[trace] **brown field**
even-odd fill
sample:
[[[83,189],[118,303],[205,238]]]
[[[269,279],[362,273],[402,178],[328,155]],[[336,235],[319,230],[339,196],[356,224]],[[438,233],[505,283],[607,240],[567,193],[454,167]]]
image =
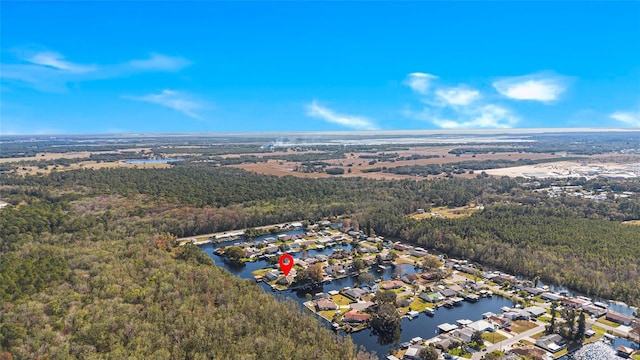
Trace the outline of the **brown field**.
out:
[[[553,157],[562,158],[547,153],[535,154],[513,152],[513,153],[479,154],[474,157],[470,154],[463,154],[459,156],[448,154],[449,148],[435,147],[433,148],[414,148],[402,151],[396,151],[400,156],[423,155],[440,155],[440,158],[424,159],[392,162],[388,161],[380,161],[373,165],[368,164],[371,159],[360,159],[360,155],[371,155],[371,153],[348,153],[344,159],[324,160],[333,167],[342,167],[345,171],[345,175],[329,175],[325,173],[310,173],[294,172],[293,169],[299,164],[294,162],[270,160],[266,163],[230,165],[231,166],[262,174],[281,176],[290,175],[308,178],[321,178],[334,176],[355,177],[361,177],[375,179],[398,179],[413,178],[412,176],[392,174],[383,172],[363,173],[362,170],[379,167],[390,167],[452,163],[466,161],[475,161],[505,159],[514,161],[523,158],[535,160]],[[463,174],[455,176],[469,178],[478,174]],[[437,178],[442,176],[429,176],[429,178]],[[352,169],[352,173],[347,173],[348,169]]]

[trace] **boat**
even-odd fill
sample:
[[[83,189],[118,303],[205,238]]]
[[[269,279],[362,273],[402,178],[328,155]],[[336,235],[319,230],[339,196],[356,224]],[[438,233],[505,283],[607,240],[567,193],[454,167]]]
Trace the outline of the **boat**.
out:
[[[418,316],[419,314],[419,312],[415,311],[408,311],[410,312],[406,312],[408,313],[406,314],[409,319],[412,320]]]
[[[424,312],[429,316],[434,316],[435,314],[435,313],[434,309],[428,307],[424,309]]]
[[[340,329],[340,325],[338,323],[334,322],[331,325],[333,330],[337,331],[338,330]]]
[[[455,297],[450,300],[452,301],[454,306],[461,306],[464,299],[459,297]]]
[[[444,304],[443,306],[447,308],[452,308],[454,306],[454,302],[451,300],[447,300]]]

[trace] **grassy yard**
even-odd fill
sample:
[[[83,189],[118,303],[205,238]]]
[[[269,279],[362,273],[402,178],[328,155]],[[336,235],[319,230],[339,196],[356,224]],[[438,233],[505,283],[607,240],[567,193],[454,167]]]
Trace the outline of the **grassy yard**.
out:
[[[545,332],[543,331],[540,332],[530,336],[532,339],[536,339],[536,340],[545,335]]]
[[[252,275],[257,276],[263,276],[268,272],[274,270],[273,268],[267,268],[265,269],[259,269],[252,272]]]
[[[600,318],[596,321],[598,322],[609,326],[614,327],[614,328],[619,326],[620,325],[612,321],[607,320],[604,316]]]
[[[347,305],[353,302],[353,301],[346,297],[346,296],[340,294],[332,296],[333,301],[339,306],[342,306]]]
[[[537,326],[535,323],[529,321],[521,320],[517,320],[515,321],[514,321],[510,327],[511,327],[512,331],[516,332],[517,333],[521,333],[534,328]]]
[[[495,344],[506,339],[507,339],[507,337],[499,333],[495,332],[485,332],[482,334],[482,338],[486,341],[491,342],[489,343]]]
[[[596,332],[596,334],[590,338],[585,338],[584,343],[585,344],[586,344],[600,340],[606,332],[606,330],[596,325],[592,325],[592,330]]]
[[[461,350],[458,348],[448,351],[450,352],[448,353],[455,356],[459,356],[465,358],[471,358],[472,355],[468,353],[461,353]]]
[[[638,354],[634,354],[632,357],[632,359],[636,360],[640,360],[640,353],[636,353]]]
[[[556,359],[561,357],[567,354],[569,349],[565,348],[554,354],[554,356]]]

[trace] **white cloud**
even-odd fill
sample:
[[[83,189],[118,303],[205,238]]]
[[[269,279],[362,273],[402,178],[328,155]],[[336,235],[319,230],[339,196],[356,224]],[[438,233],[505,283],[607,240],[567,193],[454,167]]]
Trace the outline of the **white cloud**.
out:
[[[611,114],[610,117],[613,119],[626,124],[633,127],[640,127],[640,111],[634,112],[626,112],[618,111]]]
[[[159,94],[150,94],[140,97],[126,97],[128,99],[156,104],[178,111],[190,117],[200,120],[202,120],[201,116],[194,111],[196,111],[204,108],[204,104],[195,101],[182,94],[175,91],[165,89]]]
[[[349,128],[363,130],[376,130],[377,128],[374,122],[364,117],[351,115],[339,114],[328,108],[320,105],[315,100],[312,103],[307,105],[307,115],[313,117],[321,119],[328,122],[341,125]]]
[[[473,102],[480,98],[480,94],[477,90],[469,89],[462,87],[456,87],[458,88],[440,89],[436,90],[436,95],[450,105],[468,105]]]
[[[156,53],[152,53],[148,59],[137,60],[133,60],[128,63],[134,68],[150,71],[178,71],[190,65],[191,62],[181,57],[172,57]]]
[[[423,113],[422,119],[429,121],[441,128],[446,129],[459,129],[482,128],[512,128],[520,119],[511,111],[503,107],[493,104],[487,104],[476,107],[470,107],[456,113],[452,116],[441,116],[441,114],[430,114],[429,112]]]
[[[434,75],[426,73],[419,72],[415,72],[410,74],[405,78],[404,84],[410,87],[414,91],[420,94],[427,94],[433,80],[437,79],[438,77]]]
[[[566,90],[566,79],[561,76],[550,74],[545,74],[541,73],[522,76],[503,78],[493,83],[494,88],[501,94],[512,99],[521,100],[527,100],[547,102],[553,101],[559,99],[560,95]]]
[[[23,59],[30,63],[68,72],[73,73],[88,73],[96,70],[96,67],[92,65],[86,65],[76,64],[66,61],[60,53],[44,51],[46,52],[39,52],[25,58]]]
[[[151,54],[149,58],[114,64],[99,65],[75,63],[68,60],[62,55],[56,52],[48,51],[41,51],[37,52],[19,52],[19,63],[1,63],[2,71],[0,75],[1,80],[47,92],[66,92],[68,83],[74,83],[123,77],[145,72],[169,72],[178,71],[190,65],[189,61],[180,57],[175,57],[159,54]]]

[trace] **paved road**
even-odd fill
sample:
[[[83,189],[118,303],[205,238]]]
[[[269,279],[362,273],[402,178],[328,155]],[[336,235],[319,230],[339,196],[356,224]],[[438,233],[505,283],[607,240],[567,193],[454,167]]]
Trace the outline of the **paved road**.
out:
[[[544,331],[546,325],[538,323],[541,324],[534,328],[504,340],[496,344],[487,347],[486,351],[478,352],[474,353],[471,360],[480,360],[486,354],[496,350],[500,350],[505,348],[523,339],[538,333]]]

